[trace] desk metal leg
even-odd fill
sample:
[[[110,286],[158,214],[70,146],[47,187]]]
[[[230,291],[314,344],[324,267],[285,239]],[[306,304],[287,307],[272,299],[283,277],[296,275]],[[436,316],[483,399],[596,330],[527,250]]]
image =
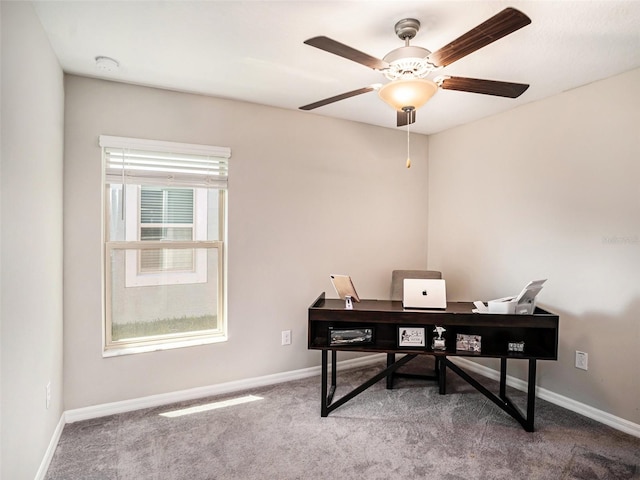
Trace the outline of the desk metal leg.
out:
[[[506,394],[507,359],[502,357],[501,361],[500,382],[500,397],[505,403],[514,413],[509,413],[519,421],[526,431],[530,432],[534,431],[536,378],[536,368],[537,364],[535,359],[528,359],[528,377],[527,394],[526,417],[520,413],[520,411],[511,401]]]
[[[328,414],[327,389],[327,374],[328,366],[327,368],[328,358],[328,354],[327,350],[322,350],[321,367],[321,416],[325,418]]]
[[[322,361],[321,416],[326,417],[329,413],[364,391],[376,383],[393,373],[397,369],[417,356],[414,354],[407,354],[391,365],[383,370],[337,400],[333,402],[333,394],[335,390],[335,384],[332,385],[329,393],[327,395],[327,388],[328,370],[327,366],[328,360],[328,356],[327,351],[322,350]]]
[[[439,380],[439,369],[438,358],[439,357],[435,356],[435,364],[434,371],[433,375],[405,372],[398,372],[394,370],[390,370],[391,373],[387,376],[386,381],[386,389],[393,389],[395,378],[409,378],[427,380]],[[387,353],[387,369],[394,365],[396,356],[394,353]],[[417,355],[413,355],[414,357]]]
[[[530,432],[534,431],[535,398],[536,382],[536,359],[530,359],[529,362],[528,385],[527,408],[527,421],[526,430]]]
[[[387,376],[386,381],[386,388],[389,389],[393,389],[394,377],[394,373],[391,373]],[[395,354],[391,353],[387,353],[387,368],[388,368],[395,363]]]
[[[329,393],[328,402],[330,404],[332,400],[336,389],[337,380],[336,382],[337,374],[337,351],[332,349],[332,355],[331,359],[332,363],[331,382],[331,388]]]
[[[336,390],[337,380],[337,350],[331,350],[331,387],[327,390],[328,370],[328,354],[327,350],[322,350],[321,381],[322,382],[321,389],[321,416],[324,417],[328,416],[329,410],[329,405],[331,405]]]
[[[446,394],[446,357],[441,358],[436,356],[436,364],[438,368],[438,374],[437,374],[439,389],[439,394],[444,395]]]
[[[500,398],[505,399],[506,397],[506,386],[507,364],[507,358],[501,358],[500,361]]]
[[[443,357],[441,361],[444,364],[477,390],[520,423],[527,432],[534,432],[535,397],[536,379],[536,359],[529,359],[528,383],[527,398],[527,413],[526,418],[506,395],[506,372],[507,368],[506,359],[501,359],[500,386],[500,396],[496,395],[447,358]]]

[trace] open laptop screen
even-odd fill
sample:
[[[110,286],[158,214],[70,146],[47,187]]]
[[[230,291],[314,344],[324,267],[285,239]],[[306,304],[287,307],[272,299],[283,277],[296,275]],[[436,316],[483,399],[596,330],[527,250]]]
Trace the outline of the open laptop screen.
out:
[[[439,279],[404,279],[403,290],[403,307],[407,309],[446,309],[446,293],[445,280]]]

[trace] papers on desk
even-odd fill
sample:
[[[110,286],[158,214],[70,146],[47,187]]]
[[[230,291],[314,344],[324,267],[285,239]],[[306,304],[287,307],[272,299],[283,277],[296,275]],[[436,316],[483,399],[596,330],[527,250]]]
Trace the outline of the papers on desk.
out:
[[[473,313],[488,314],[533,314],[535,307],[535,299],[537,295],[541,290],[543,285],[546,281],[546,279],[529,282],[523,289],[518,296],[505,297],[489,301],[487,305],[480,301],[474,301],[476,308],[472,310]]]
[[[488,308],[483,302],[479,301],[474,301],[476,302],[473,302],[476,307],[477,308],[472,310],[473,313],[489,313]]]

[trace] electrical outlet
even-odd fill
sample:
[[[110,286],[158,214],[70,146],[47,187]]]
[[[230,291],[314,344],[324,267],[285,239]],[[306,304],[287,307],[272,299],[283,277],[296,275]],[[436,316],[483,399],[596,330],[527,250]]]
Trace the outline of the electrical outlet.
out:
[[[48,409],[50,408],[51,400],[51,382],[49,381],[46,386],[45,392],[46,396],[46,409]]]
[[[284,345],[290,345],[291,343],[291,330],[286,330],[281,332],[281,344]]]
[[[579,369],[588,370],[588,355],[586,352],[576,351],[575,354],[575,367]]]

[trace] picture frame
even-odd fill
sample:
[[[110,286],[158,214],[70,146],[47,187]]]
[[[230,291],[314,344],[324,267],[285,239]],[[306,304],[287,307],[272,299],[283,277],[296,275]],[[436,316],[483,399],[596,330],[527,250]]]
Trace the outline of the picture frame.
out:
[[[399,348],[418,348],[422,349],[426,348],[427,342],[425,327],[416,327],[400,326],[398,329],[397,343]]]
[[[463,334],[457,334],[456,341],[456,351],[463,351],[477,353],[481,352],[481,335]]]
[[[329,346],[363,345],[372,344],[374,343],[374,334],[375,332],[373,327],[342,327],[338,328],[334,327],[329,327],[328,332],[328,342]]]

